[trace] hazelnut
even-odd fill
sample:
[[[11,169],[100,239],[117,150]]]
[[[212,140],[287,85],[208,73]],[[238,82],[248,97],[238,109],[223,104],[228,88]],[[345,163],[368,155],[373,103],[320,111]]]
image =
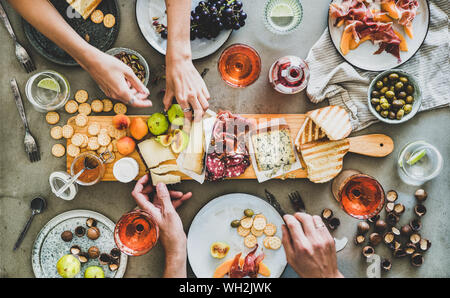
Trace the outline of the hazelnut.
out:
[[[82,262],[82,264],[88,262],[89,256],[86,252],[80,252],[78,256],[77,256],[81,264]]]
[[[327,208],[323,209],[323,210],[321,214],[322,219],[325,221],[327,221],[332,218],[333,214],[333,211],[330,209]]]
[[[416,251],[416,245],[412,243],[407,243],[406,245],[405,252],[407,255],[411,255],[415,253]]]
[[[418,189],[415,193],[415,198],[420,202],[422,202],[426,200],[427,198],[427,192],[423,189]]]
[[[84,227],[80,226],[79,226],[75,228],[75,235],[79,237],[81,237],[85,235],[86,231],[86,229]]]
[[[111,248],[110,255],[113,259],[119,259],[121,255],[121,251],[117,248],[113,248],[112,250]]]
[[[81,253],[81,249],[80,246],[76,245],[73,245],[70,249],[70,253],[74,255],[79,255]]]
[[[62,240],[66,242],[70,242],[73,238],[73,234],[72,232],[67,230],[67,231],[62,232],[61,237]]]
[[[100,230],[96,227],[92,227],[88,229],[87,233],[87,237],[92,240],[95,240],[99,238],[100,236]]]
[[[91,246],[88,250],[88,254],[91,259],[95,259],[99,257],[100,253],[100,252],[99,248],[95,246]]]
[[[423,256],[419,253],[416,253],[411,256],[411,264],[414,266],[418,267],[422,265],[424,261],[424,260]]]
[[[383,271],[390,271],[390,270],[392,266],[392,262],[388,259],[383,259],[381,263],[381,267]]]
[[[417,219],[413,219],[410,223],[409,226],[410,224],[411,229],[415,232],[419,231],[420,230],[422,226],[421,221]]]
[[[364,221],[360,221],[357,226],[357,228],[358,234],[363,235],[367,233],[369,231],[370,227],[368,223]]]
[[[364,248],[363,246],[362,252],[363,256],[367,258],[373,255],[375,251],[373,247],[369,246],[365,246]]]
[[[422,238],[419,242],[419,246],[418,244],[420,250],[424,252],[428,250],[431,246],[431,241],[427,240],[429,239]]]
[[[89,228],[93,227],[96,227],[97,225],[97,221],[93,218],[89,218],[86,220],[86,224]]]
[[[388,202],[395,202],[397,200],[398,196],[397,192],[394,190],[389,190],[386,195],[386,198]]]
[[[422,217],[424,214],[425,216],[426,211],[427,211],[424,205],[420,204],[419,204],[415,206],[414,211],[417,216]]]
[[[111,261],[111,257],[110,255],[105,253],[101,253],[99,257],[99,261],[101,265],[108,265]]]
[[[407,236],[411,235],[412,231],[411,227],[409,226],[411,225],[406,225],[401,228],[401,233],[403,236]]]
[[[372,246],[377,246],[380,242],[381,244],[382,239],[381,235],[375,232],[371,234],[370,233],[369,240],[369,241]]]
[[[340,220],[337,218],[334,217],[332,218],[328,221],[328,226],[330,230],[334,230],[337,229],[337,228],[340,224]]]
[[[399,216],[404,213],[405,209],[405,206],[403,204],[399,203],[397,204],[395,204],[394,209],[395,210],[393,210],[395,214]]]
[[[384,220],[380,219],[376,221],[375,226],[375,230],[379,232],[382,232],[386,230],[387,226],[386,222]]]
[[[355,243],[356,245],[360,245],[360,244],[364,243],[365,239],[365,236],[363,235],[357,235],[355,238]]]
[[[412,244],[416,244],[420,242],[421,238],[420,234],[416,233],[414,233],[410,235],[409,239]]]
[[[387,213],[392,213],[390,212],[394,211],[394,209],[395,203],[391,202],[388,202],[385,207],[385,209]]]
[[[111,272],[112,271],[116,271],[119,267],[119,262],[116,260],[111,260],[110,264],[108,266]]]

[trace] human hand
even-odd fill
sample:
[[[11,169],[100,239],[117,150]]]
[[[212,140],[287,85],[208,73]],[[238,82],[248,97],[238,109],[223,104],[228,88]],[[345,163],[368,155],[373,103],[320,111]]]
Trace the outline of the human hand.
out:
[[[320,217],[316,215],[312,216],[305,213],[296,213],[293,215],[286,215],[283,217],[286,224],[282,226],[282,231],[283,235],[282,240],[288,262],[301,277],[308,278],[315,278],[322,277],[327,278],[344,277],[339,271],[337,265],[337,260],[334,240]]]
[[[173,96],[184,110],[185,118],[192,121],[192,111],[196,120],[202,119],[203,113],[209,108],[208,100],[210,99],[210,95],[204,81],[192,63],[191,58],[170,59],[171,55],[169,55],[167,59],[166,68],[166,90],[163,102],[166,112],[172,103]],[[191,110],[187,111],[190,107]]]
[[[140,208],[148,213],[152,216],[159,228],[160,232],[160,239],[167,255],[186,254],[186,237],[181,220],[175,209],[179,207],[183,202],[187,200],[192,196],[191,192],[184,194],[178,191],[169,191],[164,183],[159,183],[156,187],[156,193],[153,198],[153,204],[150,200],[149,196],[153,191],[153,186],[149,180],[149,175],[147,174],[138,180],[132,193],[133,197]]]
[[[129,105],[136,107],[148,107],[152,106],[152,102],[148,99],[149,91],[142,82],[137,77],[129,66],[113,56],[102,52],[100,50],[93,48],[85,61],[79,61],[80,65],[88,71],[92,77],[97,83],[106,96],[119,100]]]

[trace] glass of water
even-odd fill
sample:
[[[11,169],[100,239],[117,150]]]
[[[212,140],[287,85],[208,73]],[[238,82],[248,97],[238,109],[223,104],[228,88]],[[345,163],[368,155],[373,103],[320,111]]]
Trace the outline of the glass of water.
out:
[[[439,175],[443,167],[443,158],[437,149],[432,145],[424,141],[416,141],[406,145],[399,154],[398,159],[398,172],[401,179],[406,183],[410,185],[421,185]]]
[[[46,70],[35,74],[28,79],[25,88],[26,97],[37,111],[42,112],[57,110],[64,107],[70,96],[70,86],[68,80],[58,72],[50,70]]]
[[[264,22],[267,28],[272,32],[276,34],[287,34],[292,32],[297,29],[300,24],[302,20],[303,13],[303,9],[301,4],[299,0],[267,0],[264,11]]]

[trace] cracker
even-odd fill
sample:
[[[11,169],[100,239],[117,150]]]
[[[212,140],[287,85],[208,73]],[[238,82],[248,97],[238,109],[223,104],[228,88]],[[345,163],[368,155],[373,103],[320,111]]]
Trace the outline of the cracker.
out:
[[[264,229],[264,234],[266,234],[268,236],[272,236],[276,233],[277,229],[275,225],[271,223],[270,223],[266,224],[266,225]]]
[[[272,237],[267,237],[266,236],[265,241],[267,241],[267,246],[265,245],[267,248],[271,249],[276,250],[280,248],[282,243],[280,238],[276,236],[270,236]]]
[[[112,147],[112,152],[118,152],[117,144],[117,140],[115,138],[114,141],[113,139],[111,143]]]
[[[99,24],[103,22],[104,16],[103,12],[101,10],[97,9],[91,13],[91,14],[90,18],[93,23]]]
[[[83,140],[82,144],[79,146],[82,148],[86,148],[88,145],[89,138],[86,134],[82,134]]]
[[[240,220],[240,225],[245,228],[248,229],[250,229],[252,226],[253,221],[252,217],[245,217]]]
[[[100,146],[98,142],[98,138],[96,137],[90,137],[88,141],[88,145],[87,146],[89,150],[97,150]]]
[[[257,243],[257,238],[253,235],[251,234],[247,236],[244,239],[244,243],[246,247],[251,248],[255,247],[255,246]]]
[[[127,135],[127,131],[125,130],[121,130],[115,129],[115,134],[114,138],[118,140]]]
[[[58,113],[54,111],[51,111],[46,114],[46,119],[47,123],[52,124],[52,125],[58,123],[60,119],[60,117]]]
[[[104,153],[107,149],[107,147],[105,146],[100,146],[99,149],[98,148],[96,152],[99,154],[100,154]]]
[[[263,216],[255,216],[254,220],[253,221],[253,227],[258,230],[264,230],[264,229],[266,225],[266,218]]]
[[[109,125],[106,127],[107,133],[111,138],[115,138],[116,136],[116,129],[113,125]]]
[[[56,140],[61,139],[63,136],[62,127],[58,126],[55,126],[51,128],[50,133],[51,137]]]
[[[243,237],[245,237],[250,234],[250,229],[247,229],[241,226],[240,225],[237,229],[238,234]]]
[[[265,237],[263,241],[264,248],[265,247],[268,249],[270,249],[269,240],[270,240],[269,238],[271,237]]]
[[[67,113],[72,114],[77,112],[78,110],[79,105],[78,104],[75,100],[69,100],[65,105],[65,109]]]
[[[252,226],[251,231],[251,232],[254,236],[259,237],[263,235],[263,230],[258,230],[253,227],[255,226]]]
[[[107,99],[103,99],[102,101],[103,105],[103,111],[106,112],[110,112],[113,108],[113,104],[111,100]]]
[[[78,114],[75,118],[75,122],[78,127],[85,127],[88,123],[88,117],[86,115],[82,114]]]
[[[111,28],[115,25],[116,21],[114,15],[110,14],[106,14],[103,19],[103,23],[106,28]]]
[[[127,110],[127,108],[125,104],[121,103],[116,103],[114,106],[114,112],[117,114],[126,114]]]
[[[93,123],[89,125],[87,130],[90,135],[95,136],[99,134],[100,129],[100,125],[97,123]]]
[[[74,132],[74,128],[70,125],[67,124],[62,127],[62,136],[67,139],[69,139],[73,136]]]
[[[75,100],[79,103],[85,103],[88,99],[88,92],[86,90],[80,89],[75,94]]]
[[[55,144],[52,146],[51,153],[56,157],[60,157],[64,156],[65,152],[65,148],[64,145],[60,144]]]
[[[91,102],[91,107],[93,112],[99,113],[103,111],[103,102],[101,100],[97,99],[96,99]]]
[[[109,135],[103,133],[98,135],[98,141],[99,145],[104,146],[108,146],[110,144],[111,140],[111,137],[110,139]]]
[[[99,134],[108,134],[108,132],[106,128],[102,128],[99,130]]]
[[[72,157],[76,157],[80,153],[80,149],[77,145],[76,147],[73,143],[67,146],[67,154]]]
[[[108,155],[107,153],[103,155],[103,157],[106,161],[104,162],[107,164],[113,163],[115,160],[115,154],[112,152],[110,150]]]
[[[91,105],[88,103],[83,103],[81,104],[80,104],[78,108],[78,112],[81,114],[88,115],[91,113]]]
[[[83,134],[79,133],[75,133],[72,137],[71,139],[71,143],[75,145],[76,146],[81,146],[84,141],[84,139]]]

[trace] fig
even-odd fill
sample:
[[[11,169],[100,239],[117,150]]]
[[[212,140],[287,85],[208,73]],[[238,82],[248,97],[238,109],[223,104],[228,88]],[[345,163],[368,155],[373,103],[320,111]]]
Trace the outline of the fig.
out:
[[[67,254],[60,258],[57,263],[56,266],[57,271],[60,276],[64,278],[72,278],[76,276],[80,271],[80,269],[81,265],[79,260],[74,256],[70,254]]]
[[[162,145],[166,147],[170,146],[172,144],[173,138],[172,134],[168,134],[164,135],[160,135],[156,137],[156,141]]]
[[[168,120],[167,120],[166,116],[161,113],[154,113],[149,117],[147,122],[148,126],[149,129],[152,134],[156,136],[163,134],[168,130],[169,124]]]
[[[215,242],[211,245],[210,250],[211,248],[211,255],[215,258],[221,259],[225,257],[230,249],[230,246],[227,244],[223,242]]]
[[[86,278],[104,278],[105,276],[104,272],[102,268],[98,266],[91,266],[87,268],[86,268],[84,276]]]
[[[189,135],[185,132],[181,130],[178,130],[174,131],[174,136],[172,141],[171,148],[174,153],[179,153],[186,149],[189,143]]]

